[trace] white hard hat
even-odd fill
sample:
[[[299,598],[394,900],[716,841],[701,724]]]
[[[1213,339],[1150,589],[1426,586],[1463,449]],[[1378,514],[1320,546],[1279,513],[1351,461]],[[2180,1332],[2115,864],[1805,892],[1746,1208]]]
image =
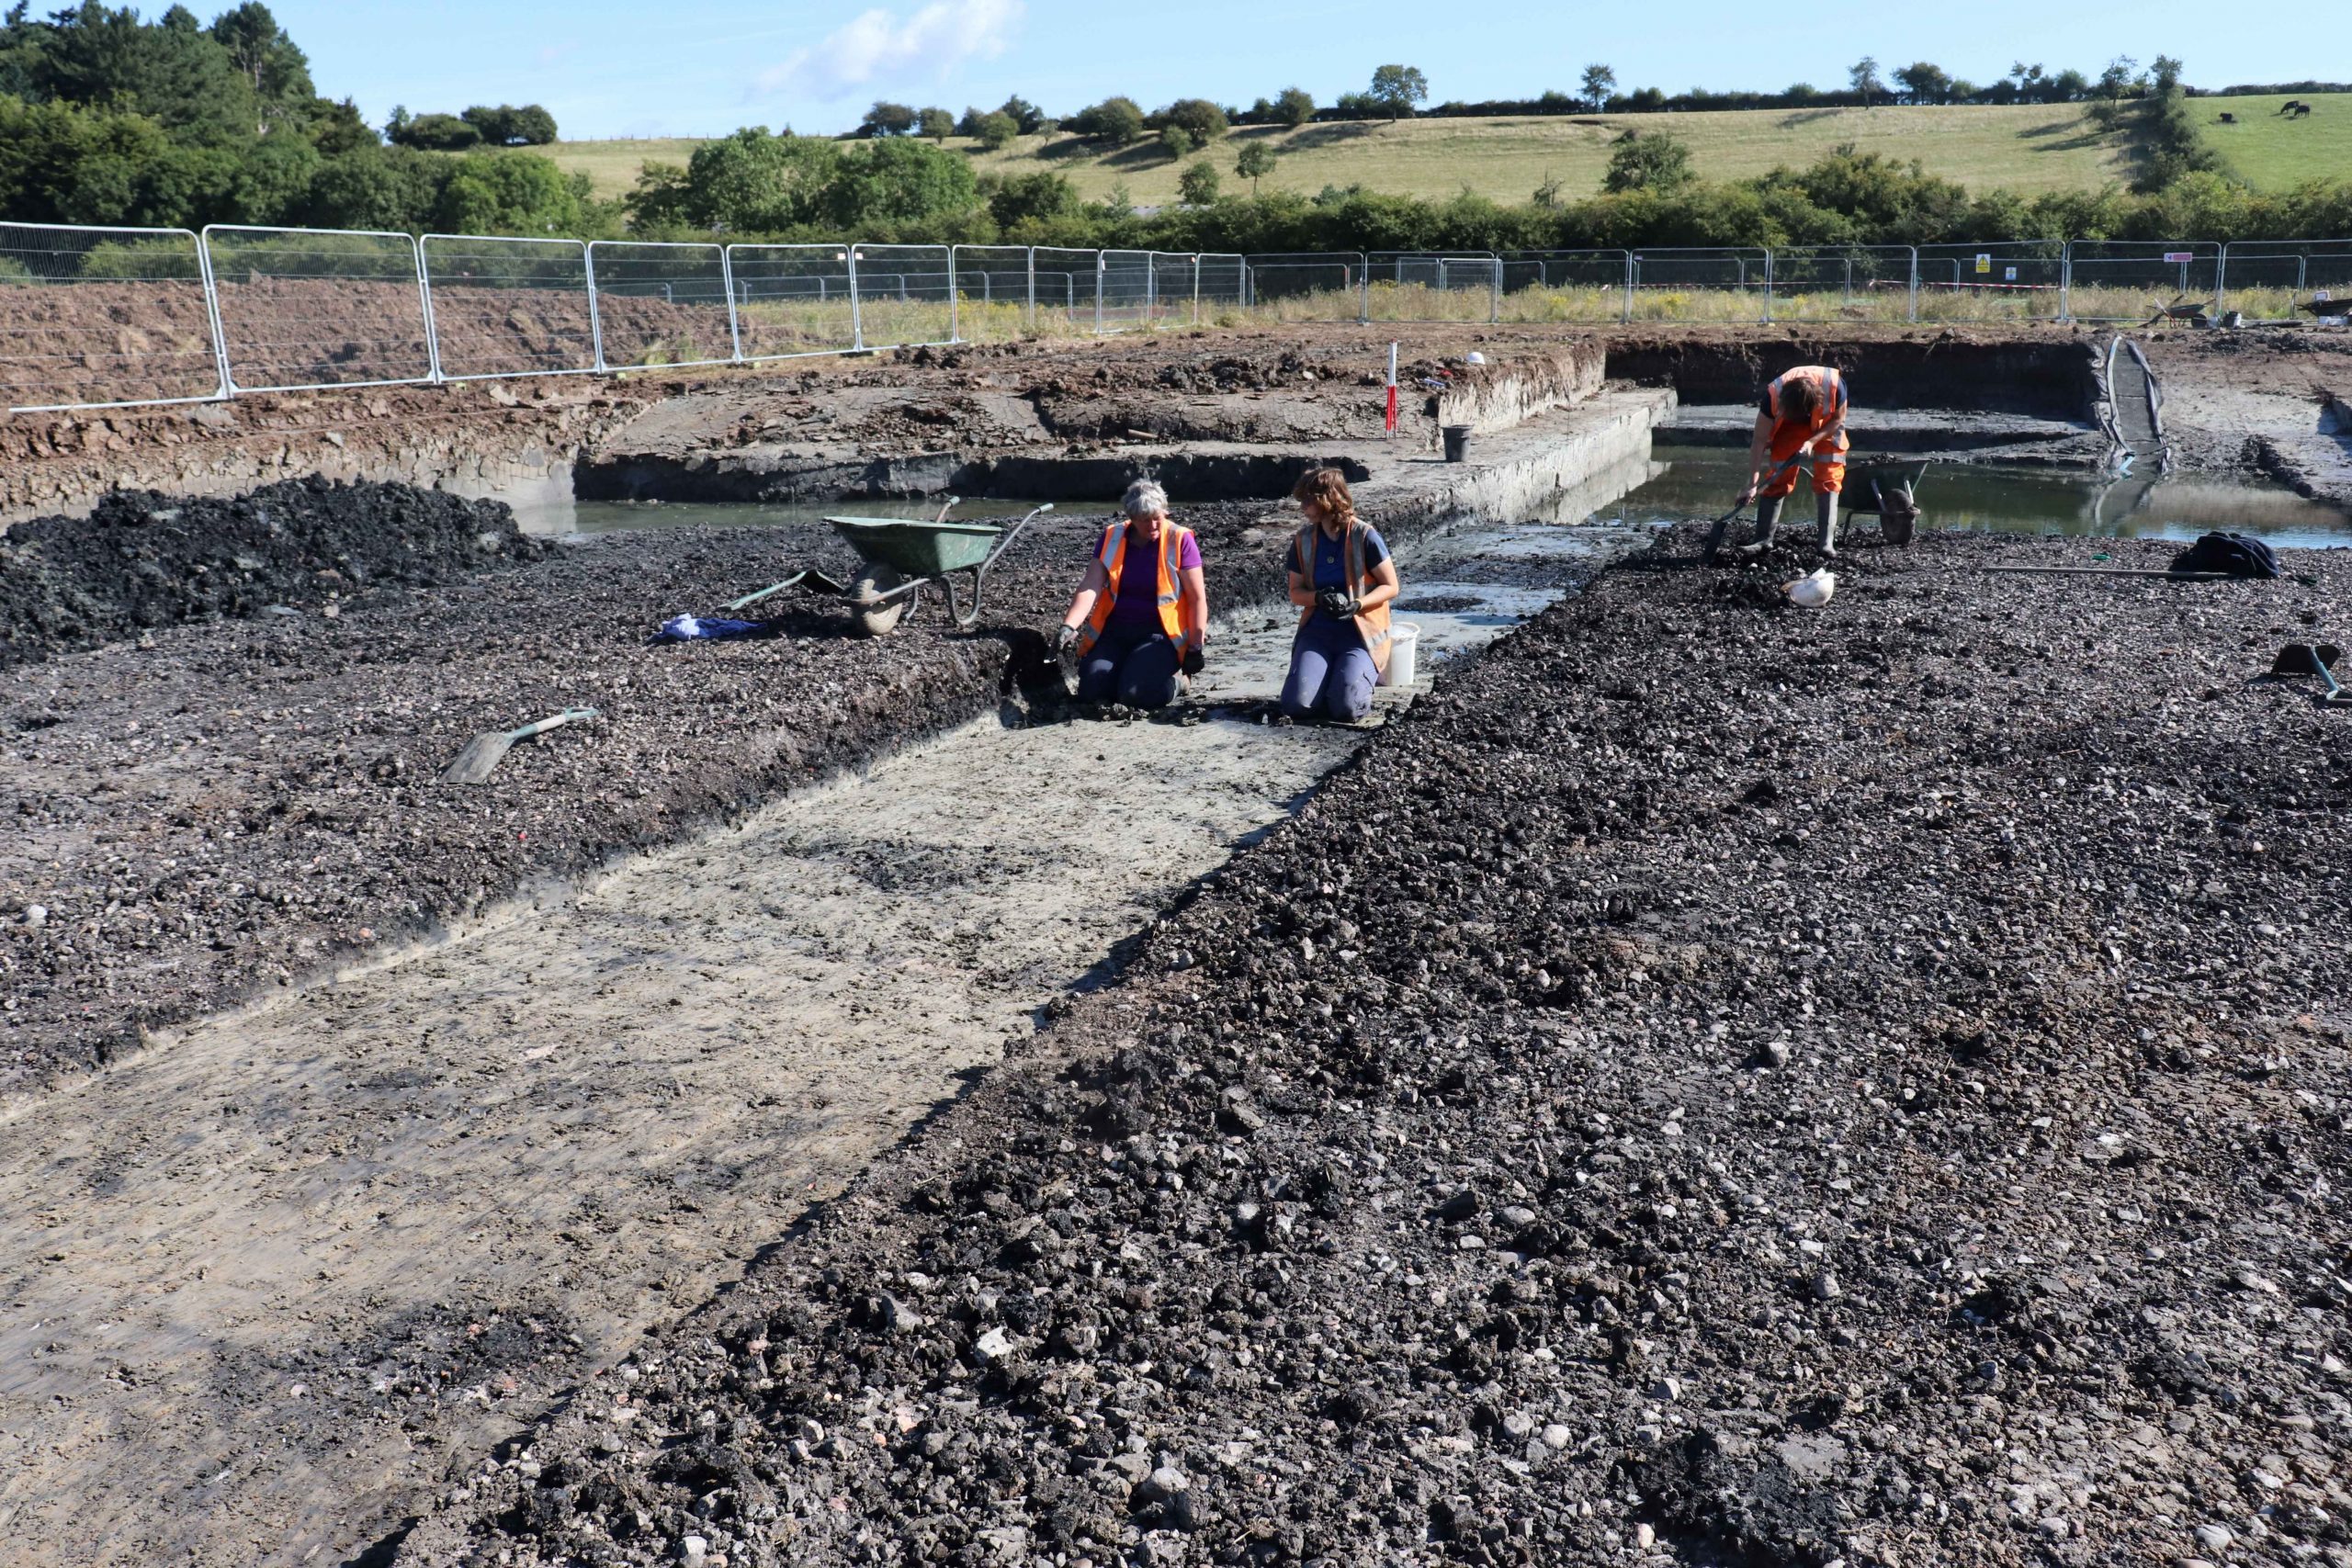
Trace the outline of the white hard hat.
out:
[[[1474,350],[1467,353],[1465,356],[1465,363],[1471,365],[1483,365],[1487,363],[1486,358],[1482,352]]]
[[[1837,578],[1825,567],[1816,569],[1812,572],[1783,586],[1784,591],[1791,603],[1803,607],[1823,607],[1830,602],[1835,592]]]

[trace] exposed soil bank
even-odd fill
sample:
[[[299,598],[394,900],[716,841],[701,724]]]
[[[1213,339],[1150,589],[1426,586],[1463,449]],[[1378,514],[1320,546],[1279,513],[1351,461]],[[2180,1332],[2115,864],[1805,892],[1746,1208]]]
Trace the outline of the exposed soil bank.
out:
[[[1839,367],[1851,378],[1855,409],[1953,409],[2088,422],[2098,391],[2092,372],[2090,333],[1999,336],[1973,329],[1910,328],[1896,333],[1846,334],[1799,326],[1709,336],[1668,333],[1655,337],[1621,333],[1609,342],[1607,376],[1645,384],[1671,384],[1685,403],[1755,403],[1769,381],[1793,365],[1826,364]]]
[[[1150,933],[1133,969],[763,1258],[738,1289],[594,1386],[401,1547],[408,1564],[971,1562],[2352,1562],[2344,1533],[2352,1433],[2345,950],[2327,925],[2352,890],[2342,722],[2294,687],[2246,684],[2289,628],[2352,621],[2352,568],[2330,554],[2296,557],[2303,583],[2177,585],[1980,577],[1985,560],[2086,561],[2093,546],[1928,538],[1909,553],[1858,551],[1828,613],[1760,609],[1758,592],[1790,570],[1623,570],[1505,642],[1385,731],[1304,811]],[[2102,544],[2124,564],[2160,565],[2167,550]]]
[[[232,501],[166,497],[155,492],[115,492],[86,518],[53,517],[18,525],[0,537],[0,668],[187,622],[223,617],[249,619],[273,608],[318,607],[330,615],[343,594],[390,586],[416,587],[457,581],[485,567],[538,558],[550,547],[520,535],[509,508],[404,486],[365,483],[347,487],[316,479],[266,487]]]
[[[2165,431],[2177,466],[2201,469],[2240,464],[2256,468],[2306,495],[2352,511],[2352,417],[2346,417],[2343,398],[2352,392],[2352,337],[2314,328],[2286,327],[2238,333],[2171,331],[2146,337],[2147,356],[2165,390]]]
[[[838,606],[804,601],[780,613],[785,637],[762,642],[648,649],[644,639],[664,615],[715,608],[804,564],[851,576],[855,559],[821,526],[605,537],[465,584],[357,594],[334,617],[279,616],[158,631],[151,649],[119,644],[0,674],[0,809],[15,828],[0,845],[0,1088],[27,1089],[43,1073],[110,1060],[153,1032],[464,917],[536,878],[571,876],[615,852],[647,848],[986,712],[1045,658],[1039,632],[1065,604],[1104,510],[1068,508],[1033,529],[989,580],[988,625],[971,637],[945,635],[935,607],[884,642],[850,637]],[[1362,495],[1366,513],[1402,543],[1465,509],[1497,514],[1640,456],[1663,398],[1600,397],[1488,442],[1486,462],[1458,466],[1401,461]],[[1204,541],[1212,602],[1223,610],[1279,596],[1295,514],[1255,504],[1184,509]],[[602,716],[516,751],[486,786],[442,785],[434,775],[473,733],[512,727],[566,706],[596,706]]]

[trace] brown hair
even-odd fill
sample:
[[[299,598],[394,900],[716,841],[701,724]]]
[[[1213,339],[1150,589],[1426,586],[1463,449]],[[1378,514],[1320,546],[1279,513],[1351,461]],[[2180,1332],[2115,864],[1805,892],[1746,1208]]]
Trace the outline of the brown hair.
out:
[[[1784,413],[1795,417],[1812,418],[1818,407],[1819,398],[1816,385],[1811,379],[1798,379],[1784,383],[1780,393]]]
[[[1303,471],[1294,488],[1293,498],[1303,505],[1318,502],[1340,519],[1344,525],[1352,525],[1357,520],[1351,495],[1343,472],[1337,468],[1322,467]]]

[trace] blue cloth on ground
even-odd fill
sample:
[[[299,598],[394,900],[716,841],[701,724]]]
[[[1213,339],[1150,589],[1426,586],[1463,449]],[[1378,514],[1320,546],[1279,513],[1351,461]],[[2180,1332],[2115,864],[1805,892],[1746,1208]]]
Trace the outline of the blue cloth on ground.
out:
[[[773,637],[778,632],[774,623],[681,615],[663,622],[655,636],[655,641],[718,640]]]

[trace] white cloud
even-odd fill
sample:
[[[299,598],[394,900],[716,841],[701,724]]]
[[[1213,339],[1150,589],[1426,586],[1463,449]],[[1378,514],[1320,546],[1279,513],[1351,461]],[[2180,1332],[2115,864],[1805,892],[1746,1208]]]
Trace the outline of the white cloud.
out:
[[[799,50],[759,76],[758,87],[762,93],[785,93],[830,103],[897,84],[943,81],[966,62],[1002,54],[1023,15],[1022,0],[935,0],[900,21],[892,12],[878,8],[865,11],[810,48]]]

